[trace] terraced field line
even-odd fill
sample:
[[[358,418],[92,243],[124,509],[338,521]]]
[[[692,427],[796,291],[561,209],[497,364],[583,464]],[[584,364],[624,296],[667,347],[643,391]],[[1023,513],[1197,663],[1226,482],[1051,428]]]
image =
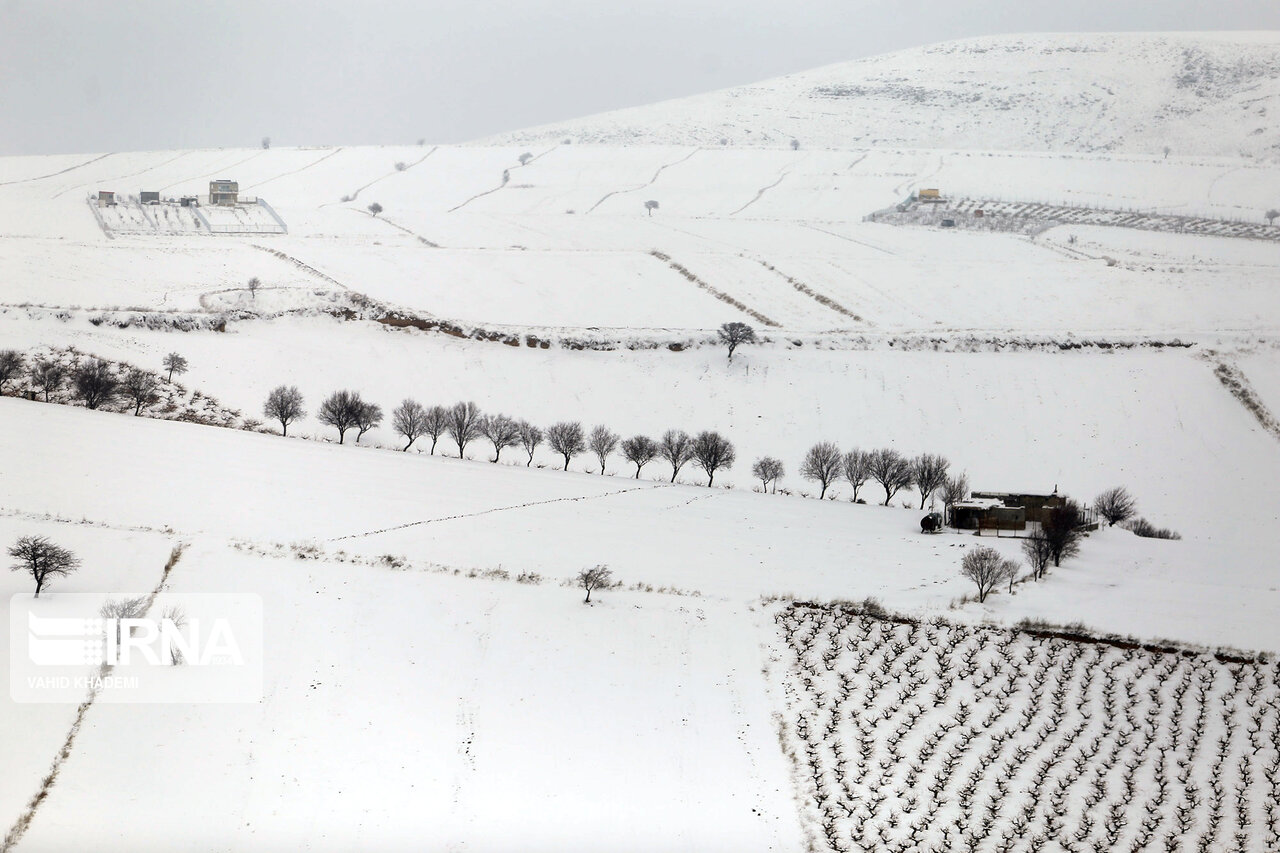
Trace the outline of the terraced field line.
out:
[[[423,162],[438,150],[438,146],[433,146],[424,156],[410,164],[408,164],[404,170],[394,170],[380,177],[357,189],[348,199],[348,201],[355,201],[361,192],[385,179],[409,170]]]
[[[247,157],[230,164],[224,165],[213,171],[202,175],[188,177],[159,188],[161,192],[185,182],[202,180],[211,177],[215,175],[222,174],[264,154],[264,151],[259,151]]]
[[[802,226],[848,242],[854,243],[886,254],[892,256],[897,256],[895,252],[865,241],[839,234],[835,232],[827,230],[811,224],[801,222]]]
[[[246,187],[246,189],[252,189],[256,191],[259,188],[278,179],[304,171],[343,151],[344,147],[340,147],[328,153],[316,160],[306,165],[296,169],[282,173],[259,183]]]
[[[664,263],[669,267],[679,273],[687,280],[709,293],[718,299],[740,310],[765,325],[780,328],[780,324],[774,321],[762,313],[748,306],[729,294],[716,288],[700,278],[686,267],[675,261],[669,256],[657,250],[651,250],[649,254]]]
[[[0,182],[0,186],[6,186],[33,182],[42,180],[64,174],[84,167],[110,156],[114,156],[114,151],[91,159],[77,165],[66,168],[59,171],[40,176],[15,180],[12,181]]]
[[[82,189],[95,183],[108,183],[125,180],[158,169],[193,153],[192,151],[185,151],[158,164],[155,164],[129,174],[104,179],[100,182],[94,182],[74,185],[64,188],[50,198],[55,199],[66,193],[76,189]]]
[[[529,164],[535,162],[555,150],[559,146],[553,146],[540,154],[533,157],[526,163],[517,163],[516,165],[504,170],[502,181],[499,185],[489,190],[476,194],[450,209],[447,212],[454,212],[485,196],[495,193],[507,186],[509,182],[509,176],[511,172],[517,169],[523,168]]]
[[[584,213],[590,214],[605,201],[614,196],[638,191],[653,185],[664,171],[669,168],[684,163],[703,148],[695,148],[684,157],[678,160],[660,166],[648,182],[628,189],[615,190],[606,194]]]
[[[279,250],[254,244],[250,244],[252,248],[271,254],[282,260],[291,263],[298,268],[312,275],[345,291],[354,292],[351,288],[301,260]]]
[[[728,216],[733,216],[755,203],[769,190],[779,185],[791,171],[787,169],[771,184],[761,188],[757,191],[755,196],[736,210],[732,211]]]
[[[1254,417],[1266,432],[1280,440],[1280,420],[1265,404],[1241,369],[1236,365],[1224,360],[1217,360],[1214,369],[1214,374],[1231,395],[1237,399]]]

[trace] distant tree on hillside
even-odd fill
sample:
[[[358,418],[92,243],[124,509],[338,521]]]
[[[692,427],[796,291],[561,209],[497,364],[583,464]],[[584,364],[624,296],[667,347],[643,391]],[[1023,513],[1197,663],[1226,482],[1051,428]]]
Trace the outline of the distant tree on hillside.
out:
[[[526,165],[533,159],[533,155],[529,152],[525,152],[518,156],[518,159],[521,165]]]
[[[876,480],[885,490],[885,499],[883,505],[888,506],[892,498],[899,490],[912,485],[911,463],[895,450],[886,448],[870,452],[868,470],[872,479]]]
[[[843,458],[841,452],[835,444],[830,442],[820,442],[809,449],[805,456],[800,469],[801,476],[805,479],[818,482],[821,486],[819,500],[824,499],[828,488],[841,474]]]
[[[518,425],[520,443],[528,456],[526,467],[530,467],[537,449],[544,440],[543,431],[538,427],[524,420],[519,420]]]
[[[933,454],[922,454],[911,460],[911,477],[921,496],[920,508],[924,509],[926,503],[933,492],[943,486],[946,480],[950,463],[945,457]]]
[[[963,576],[975,582],[978,588],[979,602],[984,602],[988,594],[1000,583],[1011,580],[1017,576],[1017,563],[1002,556],[999,551],[987,546],[979,546],[966,553],[962,560],[961,571]]]
[[[49,402],[50,394],[60,388],[65,378],[65,370],[60,363],[50,360],[40,360],[31,366],[29,375],[31,384],[33,388],[43,392],[44,402]]]
[[[719,341],[727,346],[728,352],[728,360],[731,361],[735,350],[739,346],[746,343],[752,343],[756,341],[755,330],[750,326],[741,322],[729,322],[722,325],[717,332]]]
[[[692,458],[693,440],[684,430],[667,430],[659,442],[658,454],[672,466],[672,473],[670,482],[675,483],[680,468]]]
[[[22,375],[25,367],[25,357],[14,349],[0,351],[0,395],[4,392],[6,384],[16,380]]]
[[[658,200],[647,200],[644,204],[649,216],[652,217],[652,212],[660,207]]]
[[[1022,551],[1032,571],[1032,577],[1038,581],[1043,578],[1048,565],[1053,557],[1053,550],[1048,539],[1042,531],[1037,529],[1021,542]]]
[[[552,451],[564,457],[564,470],[568,470],[572,457],[586,450],[583,428],[580,422],[557,422],[547,429],[547,442]]]
[[[494,445],[495,455],[491,461],[496,464],[503,448],[516,445],[520,440],[520,431],[519,424],[512,418],[503,414],[494,414],[482,418],[479,427],[480,432]]]
[[[430,454],[434,454],[440,436],[445,433],[449,420],[448,410],[439,405],[432,405],[426,412],[424,424],[424,434],[431,437],[431,445]]]
[[[366,432],[380,425],[383,415],[380,406],[372,403],[363,403],[358,410],[355,425],[358,431],[356,441],[358,444]]]
[[[608,457],[617,448],[619,441],[619,436],[611,431],[606,426],[598,425],[592,429],[587,441],[588,449],[597,456],[600,463],[600,474],[604,475]]]
[[[1280,218],[1280,210],[1274,209],[1269,209],[1265,215],[1269,225],[1274,225],[1274,221],[1276,218]]]
[[[341,444],[345,442],[345,431],[357,426],[363,412],[364,402],[357,392],[343,390],[335,392],[324,400],[316,416],[319,421],[338,430]]]
[[[167,382],[172,382],[172,377],[175,372],[180,375],[187,372],[188,368],[188,362],[183,356],[176,352],[170,352],[164,359],[162,363],[164,369],[168,370]]]
[[[419,437],[425,433],[426,427],[427,411],[421,404],[411,399],[406,398],[393,412],[392,419],[392,425],[395,432],[405,438],[407,442],[401,451],[406,452]]]
[[[622,454],[627,461],[636,466],[635,479],[639,478],[643,467],[658,455],[658,445],[653,439],[643,435],[637,435],[623,441],[621,445]]]
[[[139,416],[142,409],[156,402],[159,398],[157,391],[159,384],[158,378],[149,372],[135,367],[129,369],[125,374],[120,384],[122,392],[135,406],[135,416]]]
[[[870,453],[856,448],[845,453],[842,459],[842,473],[844,477],[850,484],[853,490],[851,501],[857,502],[859,490],[871,477],[870,466]]]
[[[261,141],[261,146],[264,150],[269,149],[271,144],[271,140],[269,136],[264,136]]]
[[[1163,148],[1163,155],[1166,160],[1172,150],[1170,146],[1166,145]]]
[[[736,456],[733,444],[717,432],[711,431],[702,431],[694,439],[692,445],[692,459],[708,475],[708,487],[712,486],[716,470],[731,468]]]
[[[782,461],[772,457],[763,457],[755,461],[752,467],[752,473],[755,478],[761,480],[764,492],[769,492],[772,484],[772,491],[776,494],[776,484],[779,479],[784,476],[785,471]]]
[[[367,208],[372,215],[376,217],[383,211],[383,207],[377,202],[372,202]]]
[[[106,362],[99,359],[91,359],[77,366],[72,375],[72,385],[76,394],[89,409],[97,409],[112,402],[118,393],[119,383],[110,365]]]
[[[11,566],[13,571],[21,571],[30,574],[35,582],[35,597],[38,598],[41,591],[53,577],[64,577],[74,572],[80,566],[80,560],[69,550],[55,544],[44,536],[22,536],[8,550],[8,555],[17,561]]]
[[[481,413],[478,406],[473,402],[459,402],[449,409],[446,430],[458,446],[459,458],[464,458],[466,444],[480,435]]]
[[[287,386],[281,385],[272,390],[268,395],[264,408],[264,415],[279,422],[282,428],[282,435],[287,436],[288,425],[294,421],[305,417],[303,397],[296,386]]]
[[[577,577],[578,586],[586,591],[585,603],[590,603],[591,593],[597,589],[606,588],[611,585],[612,577],[611,570],[604,565],[598,565],[592,568],[581,571]]]
[[[1080,541],[1083,536],[1082,524],[1083,518],[1079,505],[1072,501],[1066,501],[1063,505],[1046,510],[1042,514],[1041,531],[1047,541],[1056,567],[1060,566],[1061,560],[1078,554]]]
[[[1098,495],[1094,502],[1094,508],[1098,514],[1107,520],[1110,526],[1114,526],[1131,518],[1136,514],[1136,500],[1124,487],[1116,487],[1105,491]]]
[[[261,280],[256,276],[249,279],[247,286],[252,298],[256,301],[256,294],[261,287]]]

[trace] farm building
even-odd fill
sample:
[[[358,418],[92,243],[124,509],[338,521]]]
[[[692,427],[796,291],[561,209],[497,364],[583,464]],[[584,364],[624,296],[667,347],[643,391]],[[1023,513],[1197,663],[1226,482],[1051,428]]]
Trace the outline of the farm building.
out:
[[[917,191],[917,201],[924,203],[940,203],[945,200],[941,196],[939,188],[924,188]]]
[[[969,500],[957,502],[950,507],[948,519],[950,526],[960,529],[975,530],[1003,530],[1020,531],[1026,529],[1027,514],[1025,508],[1016,506],[1007,506],[996,498],[979,498],[975,496]]]
[[[1043,511],[1064,505],[1067,500],[1065,496],[1059,495],[1056,490],[1050,494],[1039,494],[1000,492],[972,492],[971,497],[976,500],[993,500],[1005,507],[1015,507],[1024,509],[1026,521],[1041,522]]]
[[[238,205],[238,182],[224,179],[210,181],[209,188],[209,201],[211,205],[234,206]]]
[[[160,204],[160,195],[159,191],[139,191],[139,202],[142,204]]]
[[[99,190],[97,195],[98,207],[107,207],[114,206],[117,204],[114,191]]]

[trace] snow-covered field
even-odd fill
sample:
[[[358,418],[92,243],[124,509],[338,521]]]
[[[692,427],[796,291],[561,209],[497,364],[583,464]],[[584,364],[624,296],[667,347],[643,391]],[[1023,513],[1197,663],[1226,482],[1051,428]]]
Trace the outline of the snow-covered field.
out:
[[[914,820],[929,843],[995,849],[994,835],[1069,832],[1063,849],[1273,849],[1274,749],[1275,715],[1272,667],[1047,644],[1007,630],[1025,618],[1201,647],[1280,652],[1279,520],[1280,442],[1245,402],[1280,412],[1280,243],[1072,224],[1035,236],[897,227],[862,220],[925,186],[960,196],[1263,222],[1280,174],[1241,97],[1275,99],[1275,38],[1264,36],[1079,37],[1000,39],[940,46],[719,95],[661,106],[663,134],[636,136],[622,113],[477,146],[213,150],[0,158],[0,348],[34,354],[62,347],[156,370],[171,351],[191,362],[175,397],[243,425],[276,385],[298,385],[309,412],[288,437],[84,410],[62,390],[48,403],[0,398],[0,542],[42,533],[78,552],[85,566],[50,592],[152,590],[174,546],[186,545],[167,582],[174,592],[253,592],[264,598],[266,700],[251,706],[92,704],[15,849],[281,849],[457,849],[789,850],[910,845]],[[852,504],[847,483],[824,502],[798,472],[805,449],[817,441],[945,454],[977,490],[1061,491],[1085,501],[1109,486],[1128,486],[1146,518],[1183,536],[1170,542],[1103,528],[1048,577],[973,603],[957,567],[973,536],[919,533],[919,495],[908,489],[885,508],[875,482]],[[322,398],[340,387],[354,389],[388,413],[406,397],[444,406],[463,400],[542,425],[576,419],[623,435],[716,429],[734,441],[738,460],[707,489],[703,472],[652,461],[640,476],[616,453],[604,468],[585,452],[566,471],[544,446],[529,467],[516,447],[493,466],[487,441],[404,452],[389,423],[342,447],[314,415]],[[864,658],[895,676],[919,650],[928,691],[974,647],[982,664],[942,707],[913,716],[903,743],[935,746],[916,787],[940,780],[942,794],[913,793],[888,742],[914,706],[851,716],[804,744],[841,694],[818,658],[777,631],[774,598],[879,600],[892,611],[949,620],[960,651],[897,636],[908,628],[860,622],[837,667],[865,693]],[[289,234],[121,233],[132,208],[103,214],[121,225],[106,233],[84,199],[98,189],[202,195],[215,177],[269,200]],[[73,727],[76,707],[0,704],[0,820],[17,827]],[[983,811],[1001,777],[1022,809],[965,824],[956,813],[970,764],[995,749],[968,796]],[[996,69],[1018,65],[1075,79],[1051,104],[1002,83]],[[954,86],[913,89],[894,68],[941,80],[943,66],[982,91],[982,106],[939,115]],[[815,87],[830,89],[800,131],[780,122],[756,136],[731,115],[779,116]],[[1056,750],[1078,726],[1110,760],[1075,772]],[[765,339],[727,359],[712,330],[735,319],[753,323]],[[755,492],[750,463],[766,453],[784,460],[786,495]],[[1117,56],[1135,50],[1172,76],[1141,94]],[[896,114],[877,139],[851,139],[846,106]],[[622,582],[584,606],[571,578],[600,563]],[[943,726],[961,708],[992,723],[961,746]],[[861,743],[870,749],[868,776],[830,765]],[[1025,688],[985,638],[1044,676]],[[1253,396],[1242,401],[1214,373],[1246,377]],[[1090,792],[1131,805],[1088,815]],[[27,592],[25,576],[5,572],[0,592]],[[1017,540],[982,540],[1019,559]],[[1000,727],[1027,712],[1025,737]],[[1190,746],[1199,708],[1206,734]]]

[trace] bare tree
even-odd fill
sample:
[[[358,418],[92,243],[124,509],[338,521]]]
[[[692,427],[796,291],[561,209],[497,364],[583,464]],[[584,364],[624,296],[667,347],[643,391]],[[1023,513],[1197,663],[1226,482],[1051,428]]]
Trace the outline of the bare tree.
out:
[[[717,333],[720,342],[726,345],[728,349],[728,360],[731,361],[735,350],[739,345],[756,342],[755,330],[750,326],[741,322],[730,322],[721,325]]]
[[[435,405],[426,410],[423,433],[431,437],[431,447],[430,452],[433,456],[439,439],[446,430],[449,420],[449,413],[443,406]]]
[[[261,141],[261,147],[264,149],[269,149],[271,144],[271,140],[269,136],[264,136]]]
[[[516,421],[507,415],[497,414],[483,417],[480,422],[479,427],[480,432],[494,445],[495,455],[491,461],[496,464],[503,448],[516,445],[520,440],[520,429]]]
[[[824,499],[827,488],[841,475],[843,459],[840,449],[833,442],[820,442],[809,449],[805,456],[800,469],[801,476],[805,479],[818,482],[821,487],[819,499]]]
[[[110,403],[118,393],[119,383],[110,365],[106,362],[99,359],[91,359],[77,366],[72,376],[72,385],[77,395],[89,409],[97,409]]]
[[[396,433],[406,438],[407,442],[402,451],[406,452],[418,438],[426,432],[427,411],[421,404],[407,397],[393,412],[392,425]]]
[[[912,479],[921,496],[920,509],[924,509],[926,503],[935,490],[943,486],[947,478],[950,463],[945,457],[938,455],[925,453],[918,456],[911,460],[911,473]]]
[[[1136,514],[1136,500],[1124,487],[1116,487],[1103,492],[1095,498],[1094,507],[1098,514],[1107,520],[1110,527],[1128,520]]]
[[[372,202],[367,208],[372,215],[376,217],[383,211],[383,207],[377,202]]]
[[[842,459],[842,473],[844,477],[850,484],[853,490],[851,500],[857,503],[859,490],[867,481],[870,477],[870,453],[856,448],[845,453]]]
[[[303,397],[296,386],[287,386],[281,385],[269,392],[264,408],[264,415],[281,423],[282,435],[287,436],[288,425],[294,421],[305,417]]]
[[[651,217],[654,210],[659,209],[659,202],[656,200],[647,200],[644,204],[649,216]]]
[[[597,456],[600,463],[600,474],[604,476],[608,456],[616,450],[619,442],[619,436],[611,431],[605,425],[596,425],[592,430],[587,441],[588,449]]]
[[[586,450],[583,428],[580,422],[558,422],[547,429],[547,443],[552,450],[564,457],[564,470],[567,470],[573,456]]]
[[[1042,578],[1053,555],[1052,547],[1043,532],[1037,529],[1021,542],[1022,551],[1032,571],[1032,577],[1038,581]]]
[[[666,430],[659,443],[658,454],[672,465],[672,473],[670,482],[674,483],[682,466],[692,458],[692,438],[682,430]]]
[[[324,400],[316,416],[319,421],[338,430],[341,444],[345,442],[345,432],[358,425],[364,405],[363,401],[357,392],[343,390],[335,392]]]
[[[176,352],[172,352],[165,356],[162,364],[164,369],[168,370],[167,382],[172,382],[172,377],[174,373],[183,374],[187,372],[188,368],[188,362],[183,356]]]
[[[1280,218],[1280,210],[1274,209],[1269,209],[1265,215],[1269,225],[1274,225],[1274,221],[1276,218]]]
[[[121,389],[123,393],[135,406],[135,416],[139,416],[143,408],[156,402],[159,398],[157,391],[159,384],[158,378],[149,372],[135,367],[127,371],[121,382]]]
[[[452,408],[448,410],[447,431],[458,447],[459,458],[464,458],[466,444],[480,435],[481,412],[475,402],[458,402]]]
[[[782,461],[772,457],[763,457],[755,461],[752,467],[752,473],[754,477],[761,480],[763,490],[768,494],[772,483],[772,491],[776,493],[776,481],[784,476],[785,471]]]
[[[869,471],[871,478],[875,480],[884,488],[886,495],[883,505],[888,506],[892,498],[899,490],[912,484],[911,463],[895,450],[887,448],[869,452]]]
[[[357,438],[357,444],[366,432],[380,425],[383,415],[380,406],[372,403],[362,403],[358,410],[355,425],[358,431]]]
[[[36,584],[35,593],[36,599],[51,578],[60,576],[64,577],[75,571],[80,565],[80,561],[72,552],[53,543],[44,536],[25,536],[20,538],[8,550],[8,554],[17,561],[11,567],[13,571],[24,571],[32,576]]]
[[[518,156],[518,160],[521,165],[526,165],[533,159],[533,155],[529,152],[525,152]]]
[[[625,459],[636,466],[635,478],[639,479],[642,467],[658,455],[658,445],[653,439],[643,435],[637,435],[627,439],[621,443],[621,449]]]
[[[717,432],[711,431],[702,431],[692,442],[692,457],[695,462],[708,476],[708,487],[713,485],[714,475],[717,470],[731,468],[736,456],[732,443]]]
[[[49,402],[51,392],[57,391],[61,386],[65,377],[65,370],[60,363],[50,360],[39,360],[30,368],[30,381],[33,388],[42,391],[45,402]]]
[[[966,553],[962,560],[961,571],[963,576],[975,582],[978,588],[979,602],[984,602],[988,594],[999,584],[1016,576],[1017,564],[1012,560],[1004,558],[996,549],[985,546],[979,546]]]
[[[14,349],[0,351],[0,395],[4,392],[5,385],[11,381],[17,380],[23,373],[25,366],[25,357]]]
[[[261,287],[262,284],[260,279],[256,276],[249,279],[247,286],[252,298],[256,301],[256,294]]]
[[[577,577],[578,586],[586,591],[585,603],[590,603],[591,594],[594,590],[609,587],[612,582],[612,572],[604,565],[598,565],[592,568],[581,571]]]
[[[948,476],[940,488],[940,493],[944,506],[944,511],[949,511],[953,505],[966,499],[969,493],[969,480],[964,472],[954,476]]]
[[[1068,500],[1064,504],[1042,511],[1041,530],[1049,545],[1055,567],[1059,567],[1062,559],[1076,556],[1079,552],[1079,543],[1083,536],[1082,523],[1082,514],[1078,505],[1073,501]]]
[[[530,467],[533,460],[536,449],[544,441],[544,434],[540,428],[524,420],[520,420],[517,425],[519,433],[520,443],[528,455],[526,467]]]

